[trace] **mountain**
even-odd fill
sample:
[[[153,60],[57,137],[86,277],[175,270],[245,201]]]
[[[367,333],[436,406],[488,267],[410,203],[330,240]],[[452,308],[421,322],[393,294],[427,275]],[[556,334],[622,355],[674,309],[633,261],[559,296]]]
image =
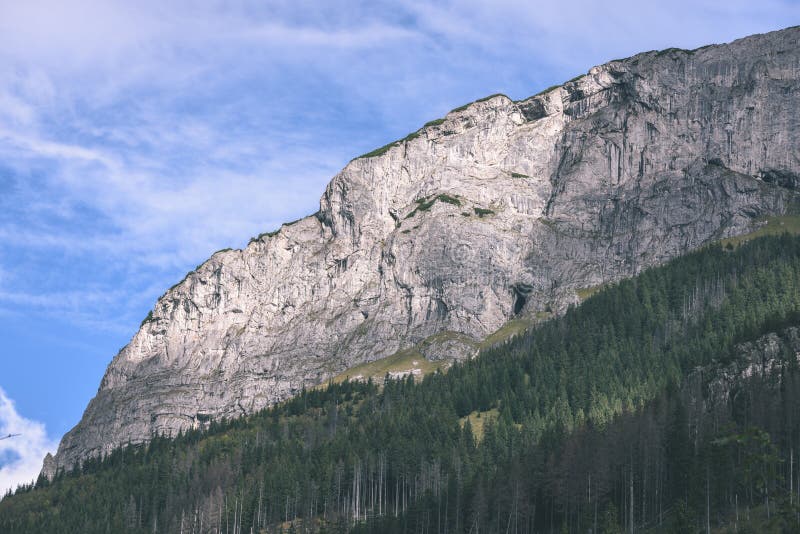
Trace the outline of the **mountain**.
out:
[[[796,456],[800,433],[800,236],[781,235],[713,245],[604,288],[585,302],[474,358],[418,380],[408,377],[375,382],[347,381],[300,392],[298,396],[253,415],[211,424],[209,428],[114,450],[103,459],[90,458],[77,469],[39,480],[0,501],[0,533],[135,533],[365,533],[642,532],[665,533],[727,532],[798,533]]]
[[[456,109],[402,139],[353,160],[328,184],[315,214],[255,238],[242,250],[219,251],[161,297],[129,344],[115,356],[80,423],[64,436],[55,458],[45,459],[45,474],[124,445],[209,425],[209,421],[251,414],[358,365],[414,348],[429,359],[451,361],[472,357],[480,340],[515,318],[534,320],[578,301],[578,292],[627,277],[716,240],[752,231],[767,217],[795,212],[800,181],[800,105],[800,27],[696,49],[649,52],[595,67],[585,75],[518,102],[498,94]]]

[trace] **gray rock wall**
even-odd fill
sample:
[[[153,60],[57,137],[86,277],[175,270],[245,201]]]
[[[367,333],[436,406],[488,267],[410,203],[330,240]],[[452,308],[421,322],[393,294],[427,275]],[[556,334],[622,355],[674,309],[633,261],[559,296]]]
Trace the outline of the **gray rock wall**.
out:
[[[793,209],[800,175],[800,29],[794,28],[691,51],[649,52],[596,67],[581,78],[517,103],[498,95],[456,110],[377,156],[355,159],[333,178],[321,198],[319,212],[250,243],[245,249],[219,252],[162,296],[130,343],[113,360],[80,423],[66,435],[47,471],[128,443],[203,425],[211,418],[234,417],[256,411],[357,364],[384,357],[445,330],[481,339],[514,317],[548,309],[559,311],[576,300],[575,291],[630,275],[715,240],[749,231],[759,218]]]

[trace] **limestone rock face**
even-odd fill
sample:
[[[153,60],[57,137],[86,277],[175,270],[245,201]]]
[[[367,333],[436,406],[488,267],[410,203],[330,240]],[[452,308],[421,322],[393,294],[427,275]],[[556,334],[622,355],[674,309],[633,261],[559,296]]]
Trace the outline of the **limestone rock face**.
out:
[[[707,366],[694,369],[681,386],[683,393],[688,394],[690,408],[688,412],[704,416],[712,415],[716,412],[721,415],[730,410],[730,404],[740,392],[745,382],[754,379],[761,381],[761,386],[773,390],[778,396],[786,365],[793,359],[800,364],[800,328],[791,327],[781,331],[769,333],[751,342],[742,343],[735,347],[730,361],[723,363],[713,363]]]
[[[750,231],[760,218],[793,209],[800,177],[800,27],[691,51],[649,52],[596,67],[582,77],[519,102],[497,95],[455,110],[399,142],[350,162],[326,187],[317,213],[252,241],[245,249],[219,252],[162,296],[129,344],[113,360],[79,424],[64,437],[49,471],[124,444],[203,425],[212,418],[235,417],[256,411],[357,364],[385,357],[446,330],[478,341],[514,317],[561,311],[577,299],[575,290],[622,278],[718,239]],[[447,336],[445,347],[425,346],[432,358],[451,357],[463,345],[466,357],[473,353],[463,338]]]

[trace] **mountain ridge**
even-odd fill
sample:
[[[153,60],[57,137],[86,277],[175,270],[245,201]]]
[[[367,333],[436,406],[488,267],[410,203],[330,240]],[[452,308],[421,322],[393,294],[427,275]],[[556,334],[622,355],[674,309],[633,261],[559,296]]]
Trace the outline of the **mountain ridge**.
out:
[[[45,474],[124,444],[207,424],[208,419],[249,414],[353,366],[385,357],[447,329],[480,340],[509,320],[551,310],[558,313],[577,300],[576,289],[614,281],[720,238],[746,233],[760,217],[789,213],[797,203],[799,114],[797,107],[799,29],[795,27],[690,51],[647,52],[594,67],[587,74],[518,102],[497,94],[460,107],[403,138],[353,160],[326,186],[318,212],[254,239],[243,249],[219,251],[161,297],[132,340],[113,360],[80,423],[63,438],[55,459],[46,461]],[[443,358],[463,358],[463,348],[454,347]]]

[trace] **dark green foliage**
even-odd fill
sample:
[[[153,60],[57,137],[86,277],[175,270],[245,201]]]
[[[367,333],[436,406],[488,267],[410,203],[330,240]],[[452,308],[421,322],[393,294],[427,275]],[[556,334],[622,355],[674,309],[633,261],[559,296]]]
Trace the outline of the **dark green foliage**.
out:
[[[144,325],[153,321],[154,321],[152,310],[150,311],[149,311],[147,315],[142,321],[140,325],[140,328],[144,326]]]
[[[417,138],[421,135],[420,131],[418,129],[418,131],[410,133],[404,138],[399,142],[407,142]]]
[[[296,224],[304,219],[304,217],[301,217],[301,218],[290,221],[282,224],[282,226],[291,226],[295,224]]]
[[[291,221],[282,224],[279,228],[275,230],[270,232],[266,232],[262,233],[257,236],[250,239],[248,245],[253,243],[261,240],[266,237],[273,237],[279,234],[281,230],[284,226],[291,226],[303,220],[306,217],[301,217],[301,218]],[[217,252],[222,252],[232,250],[228,248]]]
[[[521,173],[512,172],[511,175],[514,178],[529,178],[529,176]]]
[[[532,96],[539,96],[547,93],[560,87],[562,86],[560,84],[556,84],[548,87],[539,92]]]
[[[548,87],[537,93],[531,96],[516,102],[523,102],[530,99],[547,93],[553,90],[563,86],[570,83],[574,82],[586,76],[586,74],[581,74],[561,84],[559,84]],[[523,175],[515,176],[516,177],[528,177]],[[511,174],[514,175],[514,173]]]
[[[425,123],[424,128],[435,126],[437,126],[443,124],[445,120],[444,118],[439,118]]]
[[[275,236],[280,232],[280,228],[279,227],[276,231],[266,232],[262,233],[257,236],[250,239],[248,244],[251,244],[255,242],[260,241],[264,238],[267,237],[271,237]]]
[[[692,50],[684,49],[672,47],[658,51],[655,56],[659,57],[665,55],[676,54],[681,53],[690,55],[695,52]]]
[[[468,361],[414,383],[413,379],[386,380],[381,389],[370,383],[346,383],[301,393],[291,401],[242,420],[211,422],[211,428],[116,451],[105,459],[86,462],[79,470],[21,490],[0,502],[0,532],[179,532],[181,523],[203,519],[205,529],[238,521],[242,532],[285,529],[325,525],[325,532],[585,532],[597,525],[611,532],[643,529],[674,526],[684,532],[726,523],[735,508],[770,506],[770,520],[790,529],[795,526],[790,504],[784,501],[788,451],[797,454],[800,378],[793,352],[786,350],[779,381],[755,373],[709,415],[699,410],[701,394],[685,377],[699,367],[710,377],[735,355],[735,345],[800,322],[800,238],[786,236],[756,239],[731,251],[714,246],[603,289],[576,308]],[[480,443],[462,417],[491,410],[498,415],[485,423]]]
[[[190,276],[196,272],[195,270],[191,270],[179,281],[174,284],[163,294],[159,297],[159,300],[163,298],[166,294],[167,293],[173,290],[186,281],[189,276]]]
[[[474,213],[480,217],[482,218],[483,217],[487,215],[491,215],[495,213],[493,210],[478,207],[474,207]]]
[[[409,219],[418,213],[427,211],[438,201],[457,206],[461,206],[461,201],[457,198],[444,194],[440,194],[430,199],[424,197],[416,200],[418,205],[413,211],[406,215],[405,219]]]
[[[440,194],[436,196],[436,200],[457,206],[460,206],[461,204],[460,200],[454,197],[450,196],[446,194]]]
[[[453,109],[450,113],[463,111],[473,104],[486,101],[499,96],[507,96],[501,93],[496,93],[491,95],[481,98],[458,107]]]
[[[399,145],[399,141],[394,141],[370,152],[363,154],[354,159],[358,159],[376,157],[385,154],[388,150],[394,146]]]
[[[421,136],[420,130],[418,130],[409,134],[402,139],[394,141],[372,151],[357,157],[356,159],[369,158],[379,156],[385,154],[390,149],[395,146],[398,146],[403,143],[407,143],[407,142],[417,138]]]
[[[502,96],[508,98],[505,94],[501,93],[496,93],[476,100],[475,103],[487,101],[496,97]]]

